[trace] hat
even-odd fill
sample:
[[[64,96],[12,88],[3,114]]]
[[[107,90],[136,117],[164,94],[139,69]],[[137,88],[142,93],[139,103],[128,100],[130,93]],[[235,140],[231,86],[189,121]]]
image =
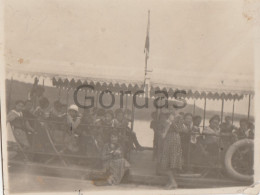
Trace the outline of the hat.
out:
[[[77,112],[79,111],[78,108],[79,107],[74,104],[70,105],[71,106],[67,109],[69,110],[73,110]]]

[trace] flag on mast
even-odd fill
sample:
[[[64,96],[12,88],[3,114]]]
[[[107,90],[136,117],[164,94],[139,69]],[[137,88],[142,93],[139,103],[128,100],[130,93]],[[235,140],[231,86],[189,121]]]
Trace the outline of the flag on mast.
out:
[[[146,61],[149,57],[149,53],[150,43],[149,37],[150,23],[150,9],[148,12],[148,20],[147,31],[145,43],[144,53],[146,54]]]

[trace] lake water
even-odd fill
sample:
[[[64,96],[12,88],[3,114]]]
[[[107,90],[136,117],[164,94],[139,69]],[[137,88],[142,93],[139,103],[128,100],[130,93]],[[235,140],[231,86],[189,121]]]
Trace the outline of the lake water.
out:
[[[142,146],[151,147],[153,146],[153,138],[154,134],[152,129],[150,129],[150,121],[140,120],[135,120],[134,125],[134,130],[136,133],[138,140]],[[234,121],[234,125],[237,126],[239,126],[239,122],[238,121]],[[205,125],[207,125],[209,124],[208,120],[206,120]]]

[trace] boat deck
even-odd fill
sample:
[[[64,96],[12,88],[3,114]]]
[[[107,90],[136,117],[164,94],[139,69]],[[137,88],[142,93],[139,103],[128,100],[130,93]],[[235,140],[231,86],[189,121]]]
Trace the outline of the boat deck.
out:
[[[124,177],[123,183],[136,183],[148,185],[157,185],[159,186],[167,184],[167,176],[157,175],[156,172],[156,162],[153,158],[153,154],[152,150],[145,150],[143,151],[132,151],[130,157],[130,161],[131,167],[128,174]],[[83,168],[77,165],[66,166],[68,167],[57,165],[48,165],[36,163],[29,162],[13,161],[9,161],[10,171],[14,171],[16,169],[23,168],[30,169],[33,173],[41,175],[45,175],[58,177],[82,179],[92,180],[95,179],[100,179],[104,177],[104,170],[97,169]],[[202,188],[213,187],[236,186],[247,186],[251,184],[250,182],[242,182],[234,180],[227,178],[220,178],[218,175],[214,178],[205,177],[201,177],[197,174],[183,174],[175,177],[180,188]]]

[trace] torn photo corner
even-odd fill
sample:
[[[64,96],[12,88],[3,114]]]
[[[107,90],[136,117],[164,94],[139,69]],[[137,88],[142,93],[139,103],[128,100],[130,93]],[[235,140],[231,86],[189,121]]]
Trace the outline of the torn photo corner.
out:
[[[259,73],[260,52],[259,45],[260,35],[259,0],[235,0],[225,1],[189,0],[156,1],[152,0],[136,1],[55,0],[51,1],[39,0],[2,0],[0,5],[2,9],[1,22],[2,27],[0,47],[1,55],[1,126],[3,193],[8,194],[70,194],[78,195],[107,193],[144,194],[257,194],[260,190],[259,127],[258,103],[260,86]]]

